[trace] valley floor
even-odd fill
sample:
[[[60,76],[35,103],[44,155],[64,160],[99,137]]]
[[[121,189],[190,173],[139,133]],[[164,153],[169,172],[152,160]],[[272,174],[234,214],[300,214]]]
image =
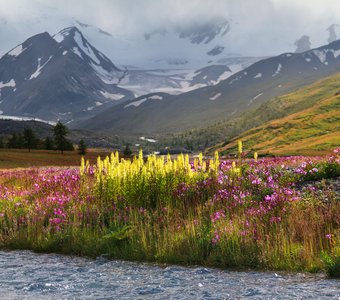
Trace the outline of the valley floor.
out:
[[[22,168],[37,167],[60,166],[79,166],[81,157],[77,151],[65,151],[62,155],[59,151],[47,150],[32,150],[29,152],[25,149],[0,149],[0,169]],[[89,149],[88,153],[84,157],[92,163],[95,163],[98,156],[104,157],[110,154],[110,151],[106,149]]]

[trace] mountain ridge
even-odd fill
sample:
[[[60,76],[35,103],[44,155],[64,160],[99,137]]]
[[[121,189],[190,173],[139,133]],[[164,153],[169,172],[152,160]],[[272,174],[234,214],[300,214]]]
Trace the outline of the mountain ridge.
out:
[[[158,95],[154,93],[128,101],[128,103],[140,101],[140,105],[129,106],[120,104],[105,111],[85,122],[78,124],[79,128],[85,128],[89,130],[104,130],[114,132],[120,132],[142,134],[154,134],[179,132],[205,126],[226,118],[233,118],[277,96],[288,93],[302,86],[307,85],[321,78],[337,72],[340,67],[340,39],[327,45],[302,53],[285,53],[278,56],[262,60],[235,74],[215,85],[196,89],[176,96],[163,94],[158,96],[159,101],[150,101]]]

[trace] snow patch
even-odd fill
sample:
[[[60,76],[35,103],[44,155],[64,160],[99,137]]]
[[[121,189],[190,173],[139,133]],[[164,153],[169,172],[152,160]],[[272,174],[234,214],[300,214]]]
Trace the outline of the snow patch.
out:
[[[143,137],[140,137],[140,140],[149,141],[147,142],[156,143],[157,141],[158,140]]]
[[[282,68],[282,65],[279,63],[277,68],[275,72],[272,76],[273,77],[277,76],[280,72]]]
[[[319,59],[321,63],[324,63],[326,60],[326,55],[327,51],[314,50],[313,52]]]
[[[311,58],[305,58],[306,63],[307,62],[310,62],[311,60]]]
[[[9,52],[8,51],[8,55],[13,56],[15,57],[19,55],[25,50],[27,49],[25,48],[23,48],[22,44],[20,44]]]
[[[54,56],[50,56],[48,60],[42,65],[40,65],[41,58],[38,58],[38,66],[36,71],[30,76],[29,80],[34,79],[32,78],[36,78],[40,75],[41,71],[44,67],[51,59]]]
[[[143,98],[141,99],[130,103],[124,106],[124,108],[126,108],[132,106],[138,107],[139,106],[143,103],[147,101],[148,100],[161,100],[164,98],[158,95],[154,95],[149,97]]]
[[[69,32],[65,30],[66,31],[63,31],[53,36],[54,40],[59,43],[63,41],[65,38],[65,37],[69,35]]]
[[[263,93],[261,93],[257,95],[256,96],[249,100],[248,105],[248,106],[254,102],[254,100],[255,100],[263,95]]]
[[[232,79],[229,83],[230,85],[239,80],[243,77],[241,76],[237,76],[236,78]]]
[[[255,100],[264,94],[262,93],[259,94],[252,98],[252,100]]]
[[[63,51],[62,55],[65,55],[69,52],[66,50],[64,51]]]
[[[143,103],[148,100],[148,98],[145,98],[138,100],[130,103],[124,106],[124,108],[131,107],[129,106],[133,106],[137,107]]]
[[[220,93],[218,93],[213,96],[209,98],[209,99],[213,101],[219,98],[222,94]]]
[[[330,49],[329,52],[331,52],[333,54],[334,58],[338,58],[336,57],[340,56],[340,50],[336,50]]]
[[[65,123],[65,125],[66,125],[74,121],[73,119],[70,120]]]
[[[96,63],[90,62],[91,65],[94,70],[103,82],[107,84],[118,84],[119,82],[119,78],[121,77],[123,73],[119,71],[107,71],[99,65],[94,64]]]
[[[98,101],[96,101],[95,104],[96,106],[100,106],[104,104]]]
[[[163,97],[158,95],[155,95],[148,97],[148,99],[157,100],[162,100],[163,98]]]
[[[77,47],[73,47],[72,50],[72,51],[82,59],[83,59],[82,55],[78,48]]]
[[[286,57],[291,57],[293,55],[289,53],[288,54],[287,52]]]
[[[11,79],[11,80],[5,83],[1,81],[0,84],[0,89],[4,87],[15,87],[16,85],[16,83],[14,79]]]
[[[118,100],[122,99],[125,95],[119,93],[115,94],[109,93],[106,91],[100,91],[100,92],[105,98],[113,100]]]
[[[218,82],[217,83],[230,77],[233,73],[229,71],[226,71],[220,75],[218,79]],[[246,71],[245,74],[246,76]]]
[[[262,77],[262,73],[259,73],[252,78],[261,78]]]
[[[92,61],[93,61],[98,65],[100,65],[100,62],[98,58],[93,51],[90,45],[84,43],[82,37],[78,31],[76,31],[74,35],[74,39],[79,47],[85,54],[89,56]]]

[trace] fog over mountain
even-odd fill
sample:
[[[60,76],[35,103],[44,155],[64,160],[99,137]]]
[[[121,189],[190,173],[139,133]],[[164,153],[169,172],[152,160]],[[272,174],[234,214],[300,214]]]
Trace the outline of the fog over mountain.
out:
[[[304,36],[309,36],[312,49],[340,37],[340,27],[331,25],[340,23],[340,2],[336,0],[223,0],[189,0],[185,1],[173,0],[145,0],[141,1],[125,0],[99,0],[95,1],[59,0],[0,0],[0,56],[16,46],[28,37],[47,30],[51,35],[68,26],[79,26],[91,43],[95,42],[96,46],[112,60],[121,65],[134,65],[144,67],[150,67],[166,65],[203,67],[209,61],[207,57],[202,58],[201,53],[210,53],[206,55],[216,62],[218,58],[246,56],[259,57],[275,55],[285,52],[294,52],[296,48],[295,42]],[[101,33],[95,41],[91,40],[92,32]]]

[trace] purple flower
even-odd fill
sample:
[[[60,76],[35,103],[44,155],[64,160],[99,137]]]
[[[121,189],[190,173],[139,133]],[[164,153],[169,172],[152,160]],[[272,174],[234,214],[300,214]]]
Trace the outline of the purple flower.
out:
[[[332,239],[332,235],[330,234],[326,234],[325,237],[330,240]]]

